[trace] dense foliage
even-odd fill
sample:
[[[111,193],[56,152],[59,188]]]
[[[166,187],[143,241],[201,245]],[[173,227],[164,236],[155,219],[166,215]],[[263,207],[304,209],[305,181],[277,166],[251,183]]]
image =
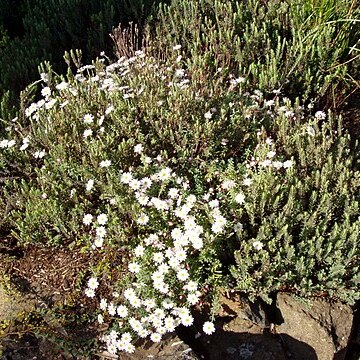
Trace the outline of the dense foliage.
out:
[[[241,291],[253,298],[260,296],[267,302],[274,291],[290,291],[302,296],[327,295],[352,303],[359,299],[359,228],[359,145],[343,128],[341,117],[319,107],[319,100],[338,88],[350,90],[356,84],[356,40],[360,32],[354,23],[359,11],[352,3],[325,1],[314,2],[250,1],[246,2],[177,0],[159,10],[157,26],[145,32],[142,52],[129,49],[126,36],[116,37],[118,53],[129,54],[114,62],[104,54],[91,64],[83,66],[74,52],[66,58],[69,67],[66,75],[58,75],[49,64],[42,69],[41,78],[23,93],[23,107],[18,117],[6,122],[6,137],[0,140],[1,200],[2,228],[24,245],[32,244],[67,248],[103,254],[122,251],[122,262],[118,267],[99,261],[86,281],[85,294],[97,304],[96,322],[110,324],[112,331],[103,338],[109,351],[134,351],[133,340],[149,336],[155,342],[179,324],[190,327],[193,322],[190,310],[193,305],[213,301],[221,290]],[[211,322],[205,322],[203,331],[210,334],[214,330]],[[109,266],[122,276],[109,277]],[[35,100],[30,96],[37,89],[41,96]]]

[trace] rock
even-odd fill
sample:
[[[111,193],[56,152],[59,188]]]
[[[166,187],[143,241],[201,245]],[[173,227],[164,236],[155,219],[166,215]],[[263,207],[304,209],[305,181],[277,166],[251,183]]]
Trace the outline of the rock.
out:
[[[337,360],[343,359],[346,351],[342,351],[346,348],[350,336],[353,317],[352,308],[339,302],[331,303],[318,299],[311,300],[308,306],[288,294],[279,293],[277,299],[277,306],[283,317],[284,323],[278,326],[277,329],[284,347],[291,353],[293,359],[299,359],[309,360],[313,359],[322,360],[332,360],[336,352],[338,354]],[[302,343],[308,344],[307,353],[305,348],[300,349],[298,345]],[[315,352],[315,354],[311,352],[310,346]],[[343,352],[343,356],[339,355]]]

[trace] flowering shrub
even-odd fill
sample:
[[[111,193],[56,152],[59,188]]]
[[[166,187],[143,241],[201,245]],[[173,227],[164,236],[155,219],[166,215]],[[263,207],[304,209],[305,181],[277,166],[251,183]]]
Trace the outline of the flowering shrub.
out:
[[[292,102],[269,82],[260,92],[243,73],[220,66],[208,70],[191,62],[198,58],[176,45],[167,50],[167,59],[152,56],[154,49],[139,51],[112,64],[104,54],[91,65],[79,67],[74,75],[69,68],[67,77],[59,77],[50,69],[41,75],[41,99],[27,105],[19,116],[7,124],[7,136],[0,139],[0,163],[6,175],[11,174],[0,188],[7,225],[23,245],[29,243],[60,246],[102,254],[104,259],[89,269],[89,274],[83,274],[84,291],[89,301],[94,305],[98,323],[109,325],[110,329],[102,338],[110,352],[124,351],[133,352],[136,338],[149,338],[156,342],[179,325],[193,326],[191,308],[211,301],[218,291],[234,289],[269,300],[269,293],[286,289],[306,296],[325,292],[349,302],[359,299],[358,286],[359,230],[357,154],[349,150],[350,137],[342,131],[341,120],[314,109],[312,101],[302,105]],[[121,252],[121,265],[107,263],[107,254]],[[205,321],[203,331],[208,335],[214,331],[213,321]],[[4,209],[8,198],[11,207]],[[117,276],[110,276],[110,267]]]

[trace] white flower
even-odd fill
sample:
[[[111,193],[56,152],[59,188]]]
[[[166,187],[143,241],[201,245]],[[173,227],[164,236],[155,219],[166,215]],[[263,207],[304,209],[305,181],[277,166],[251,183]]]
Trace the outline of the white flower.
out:
[[[246,177],[243,181],[243,184],[246,186],[250,186],[252,184],[253,180],[249,178]]]
[[[129,300],[129,301],[132,307],[133,306],[135,308],[140,308],[142,303],[140,299],[138,297],[134,297],[130,299]]]
[[[100,238],[101,238],[105,237],[106,233],[106,230],[104,226],[100,226],[96,228],[96,236]]]
[[[283,165],[283,163],[279,161],[274,161],[272,164],[273,167],[277,169],[280,169]]]
[[[134,146],[134,152],[140,154],[142,153],[144,148],[142,144],[136,144],[138,145]]]
[[[41,95],[45,97],[47,97],[51,96],[51,89],[48,87],[44,87],[41,91]]]
[[[98,224],[103,225],[105,225],[107,223],[108,219],[107,215],[102,213],[97,216],[97,220]]]
[[[164,257],[162,253],[160,252],[155,252],[153,255],[153,261],[158,264],[160,264],[164,261]]]
[[[128,353],[134,353],[135,351],[135,346],[129,342],[128,343],[124,343],[123,346],[123,350]]]
[[[190,315],[186,315],[181,317],[181,321],[182,325],[183,325],[187,327],[192,325],[194,321],[194,318]]]
[[[263,247],[263,243],[259,241],[254,241],[252,245],[253,245],[253,247],[257,250],[261,250]]]
[[[129,288],[124,291],[124,295],[125,299],[129,300],[130,299],[137,296],[136,295],[136,294],[134,289],[130,288]]]
[[[111,316],[115,316],[116,312],[116,310],[117,310],[115,305],[112,303],[111,302],[108,306],[108,311]]]
[[[103,246],[104,240],[102,237],[96,237],[94,243],[95,246],[99,248],[101,248]]]
[[[91,188],[92,190],[94,184],[94,180],[92,179],[88,180],[88,181],[86,185],[86,191],[91,191]]]
[[[238,193],[235,197],[234,199],[236,203],[237,202],[239,204],[244,204],[245,202],[245,195],[242,193]]]
[[[219,201],[217,199],[213,199],[215,200],[211,200],[209,203],[209,205],[211,208],[215,208],[219,207]]]
[[[221,184],[223,185],[221,185],[224,190],[228,190],[234,187],[235,186],[235,182],[232,180],[226,180]]]
[[[143,246],[139,245],[134,249],[134,253],[136,257],[140,257],[140,256],[144,255],[145,251],[145,248]]]
[[[214,225],[213,223],[211,228],[214,233],[219,233],[223,231],[224,225],[218,222],[215,222]]]
[[[128,264],[128,268],[130,272],[134,273],[138,273],[140,270],[140,266],[139,264],[135,262],[132,262]]]
[[[98,323],[101,324],[105,323],[104,322],[104,319],[102,315],[100,313],[97,318],[98,319]]]
[[[307,131],[308,135],[312,136],[313,138],[315,135],[315,129],[311,126],[310,125],[307,127]]]
[[[130,343],[132,340],[131,334],[128,332],[126,332],[122,334],[121,339],[124,343]]]
[[[315,118],[319,120],[324,120],[326,117],[326,113],[322,111],[317,111],[315,114]]]
[[[152,333],[150,337],[152,341],[158,343],[156,342],[160,342],[162,337],[160,336],[162,335],[156,332],[155,332],[153,333]]]
[[[111,113],[114,109],[114,106],[110,105],[110,107],[109,105],[105,111],[106,116],[107,115]]]
[[[102,311],[106,310],[107,306],[107,300],[105,299],[101,299],[100,302],[99,306],[101,310],[104,310]]]
[[[198,294],[193,293],[189,293],[187,297],[187,301],[188,301],[190,305],[194,305],[198,303],[199,299],[200,298],[196,295]]]
[[[259,165],[263,167],[267,167],[271,166],[272,162],[270,159],[266,159],[264,160],[260,162],[259,161]]]
[[[184,281],[188,279],[189,278],[189,274],[187,270],[185,269],[180,269],[177,273],[177,277],[180,281]]]
[[[194,281],[189,281],[187,285],[184,286],[184,288],[190,292],[193,292],[197,290],[198,286],[198,284]]]
[[[162,302],[162,306],[163,308],[168,310],[174,307],[174,305],[173,301],[169,298],[165,298]]]
[[[205,119],[209,119],[208,120],[212,118],[212,114],[211,111],[209,111],[204,114]]]
[[[156,174],[158,180],[163,181],[170,179],[171,175],[171,169],[167,167],[162,169]]]
[[[122,174],[120,178],[120,181],[125,184],[129,184],[133,179],[132,173],[130,172],[126,172]]]
[[[274,151],[269,151],[266,156],[268,156],[266,157],[270,159],[273,158],[276,154],[276,152]]]
[[[173,50],[175,51],[176,50],[180,50],[181,49],[181,45],[178,44],[178,45],[173,46]]]
[[[284,162],[283,165],[284,168],[290,168],[294,165],[293,164],[292,160],[288,160]]]
[[[85,214],[83,218],[83,222],[85,225],[89,225],[92,221],[93,217],[91,214]]]
[[[85,114],[83,118],[83,122],[86,124],[90,124],[93,123],[94,117],[93,115],[89,114]]]
[[[164,321],[164,324],[165,328],[168,332],[172,332],[175,331],[176,326],[175,324],[175,320],[171,317],[166,317]]]
[[[139,189],[141,185],[140,181],[136,179],[132,179],[129,184],[129,187],[134,190],[135,190],[135,191]]]
[[[98,287],[99,283],[98,283],[97,279],[92,277],[92,279],[91,277],[88,281],[88,286],[89,288],[94,290]]]
[[[184,76],[185,74],[185,70],[183,69],[176,69],[175,74],[175,76],[180,78]]]
[[[38,158],[40,159],[44,157],[46,153],[45,150],[41,150],[43,151],[37,151],[34,153],[34,157],[37,158]]]
[[[118,317],[124,318],[128,316],[128,310],[126,306],[125,305],[121,305],[117,307],[117,314],[120,316]]]
[[[100,162],[99,165],[99,166],[103,168],[104,167],[109,167],[111,165],[111,161],[109,160],[104,160]]]
[[[87,288],[85,291],[85,295],[88,297],[92,298],[95,297],[95,291],[93,289]]]
[[[178,197],[179,195],[179,190],[175,188],[170,188],[168,192],[168,196],[172,199],[174,199]]]
[[[140,215],[137,220],[137,223],[140,225],[146,225],[148,223],[149,219],[149,217],[144,213],[140,214]]]
[[[213,323],[208,321],[203,324],[203,332],[208,335],[210,335],[215,332],[215,327]]]
[[[92,135],[93,133],[92,129],[86,129],[83,134],[83,137],[86,138]]]
[[[64,90],[69,87],[68,83],[67,83],[63,81],[62,82],[55,86],[57,90],[61,90],[60,91]]]

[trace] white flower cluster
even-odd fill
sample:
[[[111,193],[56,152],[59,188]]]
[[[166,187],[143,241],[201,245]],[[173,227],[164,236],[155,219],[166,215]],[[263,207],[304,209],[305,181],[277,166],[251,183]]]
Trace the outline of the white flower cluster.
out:
[[[105,225],[107,224],[108,220],[108,216],[102,213],[97,216],[96,221],[96,225],[94,231],[95,233],[95,237],[94,246],[98,248],[102,248],[105,236],[106,236],[106,230]],[[85,214],[82,221],[84,225],[89,226],[92,224],[94,216],[90,214]]]
[[[133,250],[128,266],[129,274],[132,274],[133,282],[123,291],[120,305],[118,299],[101,299],[98,320],[101,324],[106,317],[120,319],[123,330],[114,330],[103,338],[110,353],[115,353],[119,351],[134,352],[132,342],[135,338],[149,338],[155,342],[159,342],[165,333],[173,332],[178,325],[190,326],[195,322],[189,308],[199,303],[201,295],[197,282],[192,279],[189,257],[195,256],[204,246],[204,236],[207,231],[214,234],[222,232],[227,222],[220,212],[218,200],[214,200],[209,203],[212,220],[206,230],[197,219],[199,204],[197,197],[189,192],[187,180],[175,175],[172,169],[150,159],[155,164],[153,174],[138,179],[132,171],[122,172],[119,181],[127,187],[139,206],[139,212],[133,216],[142,235],[138,244]],[[95,278],[89,280],[86,295],[91,297],[95,296],[95,290],[98,284]],[[106,229],[102,226],[98,226],[96,230],[96,246],[100,247]],[[153,232],[151,224],[164,221],[163,231]],[[210,335],[215,329],[211,322],[205,322],[203,331]],[[92,214],[86,214],[82,220],[87,227],[93,222]],[[100,214],[97,218],[97,224],[103,226],[107,221],[106,215]],[[139,144],[134,147],[135,154],[141,154],[144,148]]]
[[[276,170],[282,169],[288,169],[292,168],[294,164],[293,160],[289,160],[281,161],[275,159],[276,153],[275,149],[271,149],[273,142],[272,138],[267,138],[264,145],[262,150],[266,152],[265,158],[260,156],[261,157],[253,157],[246,165],[247,168],[255,169],[256,167],[261,168],[272,168]],[[259,149],[260,145],[256,148]],[[270,147],[270,149],[267,148]]]

